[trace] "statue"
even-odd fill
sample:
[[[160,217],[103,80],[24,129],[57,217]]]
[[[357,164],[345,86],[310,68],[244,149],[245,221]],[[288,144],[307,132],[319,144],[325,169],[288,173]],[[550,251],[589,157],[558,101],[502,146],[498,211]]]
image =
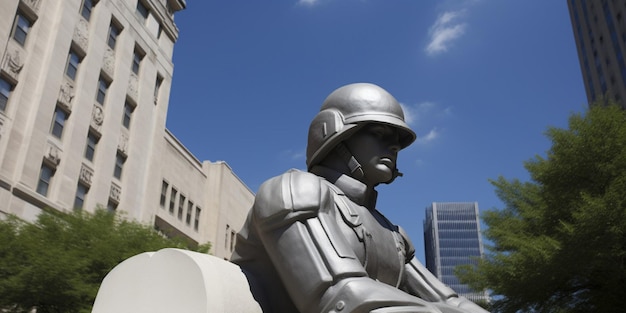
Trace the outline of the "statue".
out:
[[[377,193],[374,188],[381,183],[389,184],[401,174],[396,168],[397,153],[412,143],[417,137],[404,121],[404,113],[395,98],[379,86],[365,83],[358,83],[341,87],[328,96],[309,128],[307,152],[307,172],[291,170],[262,184],[244,226],[238,235],[237,242],[231,261],[240,266],[248,280],[252,293],[264,312],[404,312],[483,313],[487,311],[457,294],[434,277],[414,256],[414,248],[405,232],[385,218],[375,207]]]

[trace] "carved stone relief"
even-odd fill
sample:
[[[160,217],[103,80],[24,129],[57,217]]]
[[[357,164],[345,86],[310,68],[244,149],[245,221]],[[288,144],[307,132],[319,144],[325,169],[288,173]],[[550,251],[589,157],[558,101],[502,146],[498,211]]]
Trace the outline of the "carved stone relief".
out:
[[[44,157],[50,164],[51,165],[56,166],[60,163],[61,159],[61,150],[55,145],[49,142],[48,143],[46,149],[46,151]]]
[[[25,63],[21,60],[20,51],[16,48],[7,48],[3,60],[2,65],[2,69],[12,78],[17,81],[19,74],[23,67]]]
[[[112,200],[118,203],[120,202],[121,191],[121,187],[117,186],[117,185],[112,183],[111,185],[109,197]]]
[[[125,155],[128,155],[128,143],[129,139],[127,134],[123,133],[121,133],[118,144],[118,150]]]
[[[115,52],[111,48],[107,47],[104,54],[103,64],[102,68],[106,75],[110,76],[108,77],[113,77],[114,72],[115,56]]]
[[[101,107],[97,105],[93,106],[92,114],[92,118],[90,124],[91,128],[99,132],[103,123],[104,115],[103,111]]]
[[[80,18],[78,23],[74,31],[73,40],[78,46],[83,51],[87,51],[88,39],[88,28],[89,24],[88,23],[85,19],[81,18]]]
[[[136,102],[137,102],[138,88],[138,77],[133,73],[132,73],[129,80],[128,88],[127,92],[130,97]]]
[[[73,86],[70,82],[66,81],[61,85],[60,89],[57,102],[64,106],[65,109],[71,112],[72,105],[72,101],[74,97],[74,88]]]
[[[87,186],[91,186],[92,180],[93,175],[94,171],[86,165],[82,164],[79,177],[80,182],[81,182],[87,185]]]

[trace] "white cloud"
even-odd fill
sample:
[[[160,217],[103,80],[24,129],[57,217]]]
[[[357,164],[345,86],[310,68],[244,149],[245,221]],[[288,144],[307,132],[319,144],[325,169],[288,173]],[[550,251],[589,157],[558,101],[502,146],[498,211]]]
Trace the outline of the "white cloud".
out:
[[[453,40],[460,38],[464,34],[467,27],[467,24],[456,21],[465,13],[465,10],[458,10],[456,11],[447,11],[440,15],[435,22],[429,29],[430,41],[425,50],[428,55],[435,55],[447,51]]]
[[[301,5],[311,6],[315,5],[319,3],[319,0],[298,0],[298,4]]]
[[[423,136],[418,136],[417,143],[422,143],[422,144],[430,142],[434,140],[439,137],[439,133],[436,128],[432,128],[427,134]]]

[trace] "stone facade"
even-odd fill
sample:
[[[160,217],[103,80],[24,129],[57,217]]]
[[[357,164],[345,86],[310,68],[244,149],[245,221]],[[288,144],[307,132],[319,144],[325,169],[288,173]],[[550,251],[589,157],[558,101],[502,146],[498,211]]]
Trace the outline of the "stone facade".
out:
[[[0,215],[13,214],[32,222],[44,207],[66,212],[78,206],[90,211],[99,206],[122,212],[128,218],[152,225],[169,236],[179,235],[196,244],[211,242],[213,246],[211,253],[221,258],[229,257],[234,233],[243,223],[254,198],[253,194],[225,162],[200,162],[165,128],[173,69],[172,54],[179,33],[172,16],[187,5],[184,0],[6,0],[0,2],[0,129]]]

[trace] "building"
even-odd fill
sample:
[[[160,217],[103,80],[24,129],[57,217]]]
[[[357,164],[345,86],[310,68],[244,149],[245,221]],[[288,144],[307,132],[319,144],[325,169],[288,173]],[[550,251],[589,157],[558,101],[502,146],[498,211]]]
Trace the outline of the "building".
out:
[[[475,264],[475,258],[481,258],[484,254],[480,230],[478,207],[477,202],[459,203],[443,203],[435,202],[426,209],[426,217],[424,221],[424,232],[426,267],[439,279],[460,294],[474,302],[480,303],[490,301],[487,292],[474,292],[466,285],[460,283],[454,272],[454,268],[459,265]]]
[[[626,108],[626,61],[624,60],[626,51],[626,24],[624,20],[626,12],[626,2],[622,0],[567,0],[572,25],[577,48],[581,70],[588,100],[590,104],[599,99],[613,100],[619,104],[622,108]]]
[[[172,58],[178,30],[174,22],[174,14],[186,6],[185,0],[2,0],[0,7],[0,217],[11,213],[31,222],[45,208],[62,211],[76,209],[94,210],[98,206],[123,212],[127,218],[151,225],[170,236],[182,236],[193,244],[213,243],[211,254],[226,258],[230,256],[236,231],[240,228],[255,196],[225,162],[199,161],[165,128],[173,70]]]

